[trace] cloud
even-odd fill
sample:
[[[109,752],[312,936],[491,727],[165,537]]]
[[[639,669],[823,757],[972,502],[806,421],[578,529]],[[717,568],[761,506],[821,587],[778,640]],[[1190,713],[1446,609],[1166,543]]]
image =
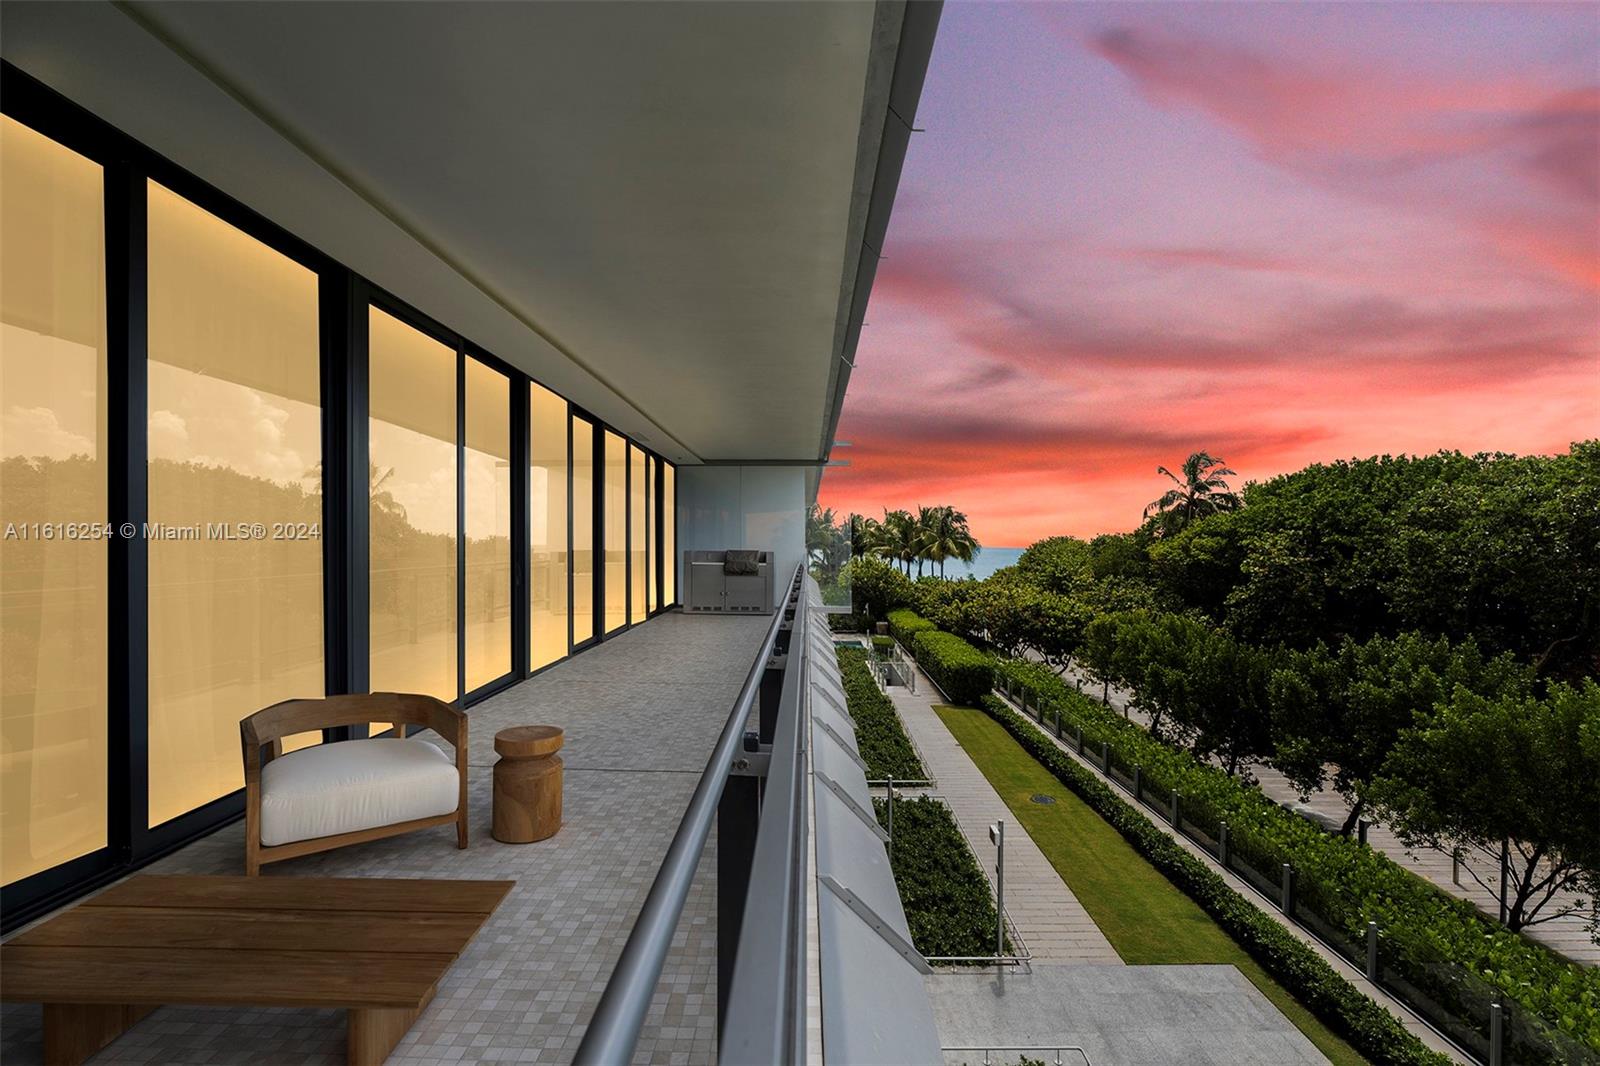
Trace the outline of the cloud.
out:
[[[61,425],[55,410],[45,407],[26,407],[12,405],[6,409],[0,436],[4,441],[4,454],[9,457],[15,456],[61,460],[77,455],[93,457],[97,454],[94,441]]]
[[[1540,230],[1541,237],[1499,242],[1500,251],[1514,261],[1551,269],[1564,280],[1592,286],[1600,251],[1595,238],[1600,208],[1600,84],[1556,84],[1533,73],[1518,79],[1462,75],[1446,79],[1401,73],[1367,57],[1313,53],[1270,55],[1254,49],[1150,25],[1122,24],[1090,35],[1088,49],[1124,72],[1149,102],[1166,109],[1196,111],[1244,139],[1265,161],[1338,191],[1419,212],[1442,212],[1477,226],[1491,241],[1506,231]],[[1554,245],[1559,253],[1528,256],[1528,250]]]

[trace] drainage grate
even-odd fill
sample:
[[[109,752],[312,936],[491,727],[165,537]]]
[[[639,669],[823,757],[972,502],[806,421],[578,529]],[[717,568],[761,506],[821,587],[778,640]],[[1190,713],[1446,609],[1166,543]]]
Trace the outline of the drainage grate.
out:
[[[1052,805],[1056,803],[1056,798],[1045,794],[1034,794],[1031,798],[1032,802],[1042,805]]]

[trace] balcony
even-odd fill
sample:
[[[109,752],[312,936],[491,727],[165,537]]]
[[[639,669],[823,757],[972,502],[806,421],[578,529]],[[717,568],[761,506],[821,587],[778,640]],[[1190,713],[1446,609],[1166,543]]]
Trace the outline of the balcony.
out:
[[[390,1062],[492,1061],[561,1062],[570,1061],[772,618],[668,614],[474,706],[470,711],[472,839],[469,851],[457,852],[448,826],[269,866],[264,876],[507,879],[517,885],[441,983],[432,1003],[391,1056]],[[104,1051],[94,1062],[342,1062],[346,1029],[341,1011],[175,1007],[161,1008]],[[717,985],[715,840],[703,855],[639,1041],[636,1061],[704,1063],[715,1058]],[[509,725],[556,722],[566,730],[563,827],[557,835],[534,845],[504,845],[489,836],[493,733]],[[147,868],[152,873],[235,874],[243,872],[242,823],[237,822]],[[39,1006],[13,1004],[4,1007],[0,1059],[14,1065],[41,1061]]]

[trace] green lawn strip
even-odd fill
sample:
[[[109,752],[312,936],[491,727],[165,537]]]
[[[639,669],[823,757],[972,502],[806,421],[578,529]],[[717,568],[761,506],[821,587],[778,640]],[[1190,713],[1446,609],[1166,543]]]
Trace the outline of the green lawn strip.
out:
[[[1230,964],[1235,966],[1335,1065],[1368,1061],[1304,1007],[1236,943],[1204,911],[1147,862],[1113,828],[1017,744],[1004,728],[980,710],[938,706],[936,712],[1043,852],[1125,962],[1132,964]],[[1052,797],[1056,803],[1044,806],[1031,801],[1034,794]]]

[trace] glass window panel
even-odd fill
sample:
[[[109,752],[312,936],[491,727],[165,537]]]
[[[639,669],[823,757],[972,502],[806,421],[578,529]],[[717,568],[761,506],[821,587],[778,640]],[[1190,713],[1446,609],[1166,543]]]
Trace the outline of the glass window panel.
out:
[[[106,539],[56,537],[54,523],[104,523],[107,519],[103,168],[7,117],[0,117],[0,414],[0,525],[22,531],[7,538],[0,556],[0,871],[8,884],[107,845]],[[34,536],[49,522],[52,537]]]
[[[567,515],[568,477],[568,420],[566,400],[550,391],[530,382],[529,456],[530,646],[530,669],[537,669],[563,658],[568,652],[568,538]]]
[[[646,505],[645,509],[647,593],[646,602],[649,609],[659,608],[658,592],[657,531],[658,522],[657,513],[656,472],[657,468],[655,457],[646,455]]]
[[[675,465],[663,463],[663,528],[662,532],[664,567],[662,574],[663,586],[663,603],[670,606],[676,602],[676,590],[675,585],[678,569],[675,537],[677,521],[675,478]]]
[[[626,441],[620,436],[608,430],[604,434],[604,453],[605,473],[604,492],[605,612],[604,631],[609,634],[627,624],[628,595],[627,574],[627,538]]]
[[[241,788],[238,721],[262,707],[293,697],[320,697],[324,690],[322,588],[318,279],[316,274],[154,182],[148,184],[148,363],[149,537],[149,824],[154,826]]]
[[[465,600],[466,686],[469,692],[511,671],[511,595],[510,406],[510,378],[473,358],[466,361],[465,451],[464,455],[466,563]]]
[[[595,637],[595,612],[594,591],[595,569],[594,544],[595,535],[594,510],[595,465],[594,460],[594,425],[583,419],[574,416],[571,421],[572,465],[572,489],[571,493],[573,645],[580,644]]]
[[[369,358],[370,688],[374,691],[420,692],[448,701],[458,697],[457,651],[456,352],[377,308],[369,308]]]
[[[630,446],[629,504],[630,508],[630,580],[631,586],[630,609],[631,621],[637,623],[646,617],[646,546],[645,490],[644,486],[645,470],[644,454],[638,449]]]

